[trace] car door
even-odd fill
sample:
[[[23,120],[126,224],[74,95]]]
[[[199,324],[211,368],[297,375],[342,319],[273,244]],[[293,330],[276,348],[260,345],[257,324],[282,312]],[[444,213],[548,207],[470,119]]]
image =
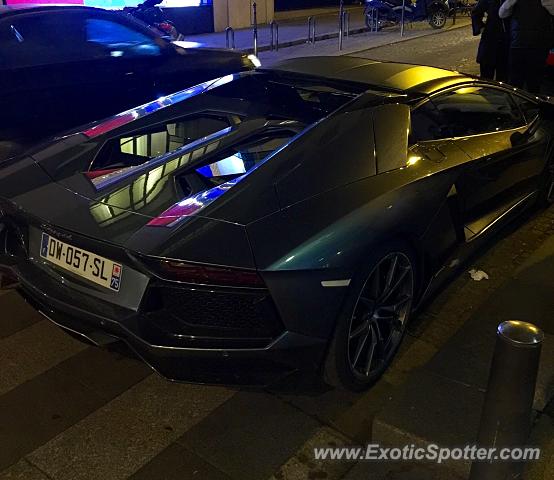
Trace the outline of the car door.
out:
[[[532,199],[537,190],[545,162],[544,158],[547,140],[540,128],[533,132],[531,119],[527,119],[512,94],[505,89],[474,84],[457,88],[434,96],[418,109],[419,116],[429,119],[428,134],[433,137],[447,139],[467,154],[468,162],[455,185],[460,200],[466,240],[470,240],[482,233],[493,224]]]

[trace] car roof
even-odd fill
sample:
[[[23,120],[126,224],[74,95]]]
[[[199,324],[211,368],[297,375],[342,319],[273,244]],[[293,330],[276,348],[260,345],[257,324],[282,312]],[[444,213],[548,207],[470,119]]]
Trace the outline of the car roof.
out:
[[[101,11],[110,11],[104,9],[73,4],[65,4],[61,3],[59,4],[26,4],[4,5],[0,5],[0,19],[4,16],[32,12],[53,12],[63,10],[78,10]]]
[[[393,62],[385,62],[350,56],[317,56],[311,57],[289,59],[275,64],[269,68],[270,70],[316,76],[334,80],[361,83],[373,87],[378,87],[396,92],[423,94],[429,94],[437,90],[465,82],[474,80],[474,78],[457,72],[435,67]]]

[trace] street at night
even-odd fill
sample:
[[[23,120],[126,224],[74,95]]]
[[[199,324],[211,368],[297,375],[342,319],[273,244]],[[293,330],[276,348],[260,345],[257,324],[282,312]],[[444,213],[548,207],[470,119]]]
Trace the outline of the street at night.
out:
[[[553,131],[552,105],[533,96],[509,97],[513,110],[541,112],[523,125],[490,127],[490,135],[510,134],[473,141],[484,132],[459,133],[454,126],[439,125],[444,137],[425,137],[435,126],[427,126],[418,142],[409,123],[425,100],[456,88],[464,94],[490,88],[512,96],[505,84],[472,84],[480,71],[475,59],[480,37],[474,36],[467,16],[433,31],[426,22],[415,22],[400,42],[397,29],[351,34],[338,53],[336,37],[241,55],[235,50],[222,60],[214,53],[202,66],[210,75],[212,62],[226,66],[219,82],[191,87],[176,95],[175,78],[189,73],[161,67],[156,72],[164,81],[160,98],[143,97],[131,113],[121,97],[115,113],[91,102],[81,115],[71,102],[60,108],[75,124],[57,124],[55,111],[44,109],[54,120],[16,115],[22,126],[34,125],[14,142],[0,142],[0,153],[14,155],[0,165],[1,265],[3,289],[0,293],[0,480],[301,480],[416,480],[509,478],[476,476],[471,459],[362,458],[362,453],[333,457],[343,447],[444,448],[484,445],[487,404],[494,390],[491,371],[513,369],[513,391],[529,390],[533,406],[522,412],[513,406],[514,418],[530,419],[524,446],[540,447],[540,458],[520,464],[522,480],[554,479],[554,194],[534,187],[531,180],[552,168],[552,140],[539,137]],[[499,338],[498,325],[508,320],[531,323],[542,347],[538,368],[516,375],[530,360],[496,365]],[[323,327],[351,302],[349,342],[363,330],[367,339],[382,337],[383,325],[364,318],[390,319],[400,325],[380,347],[358,345],[350,376],[341,369],[338,326]],[[382,83],[376,87],[362,75],[367,60],[438,67],[470,76],[433,69],[413,72],[410,65],[391,71],[367,70]],[[199,326],[167,308],[169,302],[191,314],[209,309],[211,323]],[[360,163],[372,150],[377,162],[370,174],[346,165],[347,156]],[[247,366],[244,377],[219,370],[222,358]],[[196,33],[185,40],[225,42],[225,33]],[[278,365],[317,364],[317,368],[274,374]],[[373,259],[360,275],[347,269],[345,256],[360,268],[361,257]],[[459,164],[489,161],[458,180]],[[72,133],[39,150],[35,146],[60,130]],[[357,310],[373,287],[377,292],[368,313]],[[391,283],[403,288],[391,315],[386,300],[395,296]],[[512,176],[485,166],[499,156]],[[361,10],[356,6],[350,23],[362,30]],[[192,368],[177,354],[182,345],[191,353]],[[222,334],[216,329],[237,321],[236,332]],[[359,288],[362,293],[338,298],[344,288]],[[398,236],[407,231],[422,243],[403,241]],[[479,103],[473,119],[491,114]],[[383,348],[378,362],[372,363],[373,348]],[[211,152],[222,157],[193,164]],[[367,364],[357,371],[357,359],[367,354]],[[498,104],[496,114],[505,121],[505,106]],[[319,166],[337,164],[336,175]],[[242,295],[236,305],[223,294]],[[546,77],[542,93],[550,93],[551,81]],[[243,70],[242,79],[232,79],[233,70]],[[121,110],[126,113],[95,124]],[[352,64],[346,54],[363,59]],[[362,154],[349,144],[359,142]],[[320,65],[315,57],[329,55]],[[192,295],[190,303],[177,298]]]

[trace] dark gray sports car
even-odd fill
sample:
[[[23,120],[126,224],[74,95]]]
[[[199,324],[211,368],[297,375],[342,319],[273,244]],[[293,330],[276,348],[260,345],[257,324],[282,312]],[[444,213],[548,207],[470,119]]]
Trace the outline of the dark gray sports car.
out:
[[[549,103],[506,86],[431,67],[371,61],[350,57],[292,59],[273,68],[223,77],[79,129],[3,164],[0,169],[2,271],[18,279],[19,292],[57,325],[100,346],[122,340],[163,376],[182,381],[263,385],[293,370],[322,371],[327,381],[359,391],[374,382],[387,368],[402,339],[411,313],[483,239],[533,205],[554,201],[552,141],[554,110]]]

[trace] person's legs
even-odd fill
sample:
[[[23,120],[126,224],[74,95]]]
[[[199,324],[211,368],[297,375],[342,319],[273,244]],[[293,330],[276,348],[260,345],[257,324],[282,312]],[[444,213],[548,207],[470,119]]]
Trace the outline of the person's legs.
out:
[[[488,64],[482,63],[480,65],[480,77],[484,79],[491,80],[495,79],[494,78],[495,72],[495,67],[496,66]]]
[[[519,48],[510,48],[509,73],[509,83],[515,87],[520,88],[524,88],[526,81],[527,76],[526,73],[526,56],[529,49]]]
[[[548,51],[544,49],[529,49],[527,54],[526,85],[528,91],[534,93],[539,93],[543,78]]]
[[[509,54],[510,50],[507,46],[499,45],[497,54],[496,71],[496,75],[495,80],[502,82],[508,82],[510,77],[510,67],[509,69],[510,62],[510,58]]]

